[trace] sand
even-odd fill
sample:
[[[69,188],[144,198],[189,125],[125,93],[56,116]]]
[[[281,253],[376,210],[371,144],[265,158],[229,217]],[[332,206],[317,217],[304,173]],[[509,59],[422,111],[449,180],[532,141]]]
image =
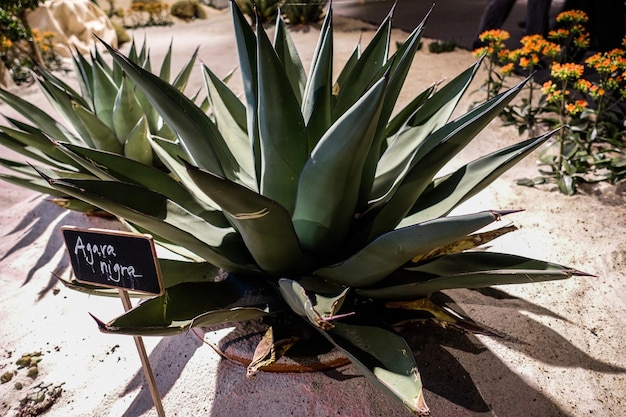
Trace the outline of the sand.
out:
[[[626,325],[625,279],[626,249],[625,184],[588,187],[570,198],[552,190],[529,189],[514,184],[517,178],[536,176],[535,155],[526,159],[457,211],[464,212],[490,209],[526,209],[510,217],[521,229],[492,243],[493,249],[561,263],[596,276],[522,286],[504,286],[482,291],[448,291],[445,295],[474,319],[508,336],[504,338],[459,335],[451,331],[429,331],[409,335],[422,373],[426,399],[434,416],[496,415],[505,416],[626,416],[626,342],[622,332]],[[120,228],[116,222],[63,211],[38,194],[0,182],[0,374],[17,369],[15,362],[23,353],[42,352],[38,376],[32,381],[21,368],[11,382],[0,385],[0,416],[15,416],[18,400],[38,384],[61,386],[63,392],[46,416],[156,416],[132,337],[101,335],[88,312],[106,321],[124,312],[120,300],[94,297],[68,290],[58,283],[52,273],[68,273],[68,262],[60,232],[61,225],[109,228]],[[184,334],[171,338],[144,338],[167,416],[403,416],[409,413],[376,391],[351,365],[325,375],[263,374],[251,381],[245,379],[245,368],[221,359],[205,342],[216,342],[227,330]],[[175,67],[180,68],[198,45],[200,59],[221,76],[238,65],[228,12],[212,10],[208,19],[132,31],[136,39],[147,39],[154,62],[160,63],[168,43],[174,39]],[[432,82],[453,77],[475,61],[466,50],[436,55],[423,48],[417,55],[401,100],[405,101]],[[514,128],[504,127],[496,119],[455,161],[455,165],[522,139]],[[334,48],[339,61],[346,59],[360,37],[364,43],[374,34],[371,25],[337,17]],[[313,26],[292,33],[306,68],[320,32]],[[20,87],[19,94],[46,109],[50,108],[36,86]],[[187,91],[194,92],[203,88],[198,67]],[[479,95],[467,95],[457,109],[464,112]],[[7,105],[0,105],[0,114],[16,115]],[[394,30],[393,39],[402,40],[407,34]],[[470,90],[477,88],[484,76],[481,72]],[[21,392],[14,388],[15,380],[25,384]],[[3,148],[0,157],[16,157]],[[238,87],[236,76],[230,84]]]

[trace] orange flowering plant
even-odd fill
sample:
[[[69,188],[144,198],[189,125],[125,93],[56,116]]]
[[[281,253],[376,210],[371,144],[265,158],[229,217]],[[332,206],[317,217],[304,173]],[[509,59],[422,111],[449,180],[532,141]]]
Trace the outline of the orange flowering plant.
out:
[[[474,53],[488,57],[487,73],[498,73],[498,78],[491,75],[484,83],[492,83],[488,91],[494,91],[494,87],[502,88],[508,76],[517,75],[529,76],[535,74],[535,79],[544,78],[542,85],[534,81],[527,82],[524,95],[504,109],[501,115],[506,124],[516,125],[521,134],[527,131],[531,136],[537,134],[536,130],[564,127],[542,151],[539,157],[541,177],[521,180],[520,184],[532,186],[545,183],[556,183],[560,191],[569,195],[574,193],[581,182],[609,181],[616,182],[626,177],[626,133],[623,101],[626,96],[626,38],[621,49],[597,53],[584,58],[585,52],[589,46],[589,35],[584,26],[589,19],[583,11],[571,10],[557,15],[558,28],[549,32],[547,39],[540,35],[522,37],[520,49],[507,51],[503,43],[508,37],[508,33],[499,33],[498,37],[484,33],[480,39],[489,42],[488,46],[478,49]],[[541,96],[536,94],[540,88]]]
[[[512,64],[508,64],[502,67],[507,61],[509,52],[504,42],[510,38],[510,34],[507,31],[499,29],[494,29],[483,32],[479,36],[479,40],[487,45],[477,49],[473,53],[475,57],[485,57],[487,69],[487,77],[481,86],[481,90],[486,91],[486,101],[497,95],[504,86],[504,78],[508,73],[509,65],[512,69]],[[503,68],[498,70],[499,66]]]

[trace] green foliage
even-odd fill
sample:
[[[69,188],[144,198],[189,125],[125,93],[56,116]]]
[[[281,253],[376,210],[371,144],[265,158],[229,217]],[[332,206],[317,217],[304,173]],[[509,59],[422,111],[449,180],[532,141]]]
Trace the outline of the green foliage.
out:
[[[119,16],[121,14],[123,25],[130,28],[134,28],[150,26],[167,26],[173,24],[171,17],[170,8],[169,4],[156,0],[145,0],[141,1],[137,0],[133,0],[130,9],[124,12],[124,11],[119,10],[115,13]]]
[[[245,95],[244,103],[206,66],[202,68],[208,96],[209,112],[182,93],[177,83],[151,73],[133,48],[128,57],[109,47],[115,65],[109,70],[96,58],[93,66],[79,61],[82,85],[94,108],[77,94],[69,95],[99,120],[97,132],[126,132],[137,116],[128,109],[121,115],[112,110],[117,102],[133,103],[126,84],[132,80],[137,101],[150,104],[177,136],[170,140],[149,134],[146,139],[164,170],[157,169],[122,152],[107,152],[69,134],[51,116],[34,112],[33,125],[17,133],[7,129],[5,144],[23,148],[44,162],[54,162],[54,169],[37,168],[40,185],[98,207],[118,217],[134,231],[151,233],[156,242],[183,256],[185,260],[160,260],[166,294],[150,299],[107,323],[96,319],[102,332],[138,335],[170,335],[218,323],[233,323],[262,318],[270,334],[284,334],[290,343],[275,341],[274,352],[282,352],[293,343],[310,344],[301,329],[306,324],[340,350],[373,384],[418,415],[428,415],[419,373],[409,345],[392,330],[398,322],[419,324],[425,317],[441,325],[474,332],[490,333],[472,321],[430,301],[430,295],[442,290],[563,279],[583,273],[560,265],[513,255],[474,249],[516,228],[494,224],[514,212],[493,210],[450,216],[450,212],[546,141],[553,132],[506,147],[461,166],[457,171],[441,176],[438,172],[497,116],[523,88],[523,83],[495,96],[454,120],[449,120],[480,65],[480,60],[438,90],[431,86],[396,112],[397,101],[419,45],[426,18],[392,54],[389,49],[393,17],[388,15],[367,47],[358,49],[334,78],[332,9],[326,15],[308,77],[283,20],[278,17],[273,41],[269,39],[259,20],[254,31],[234,2],[231,6]],[[109,296],[111,290],[63,280],[72,289]],[[264,356],[253,358],[252,374],[273,361]],[[27,104],[3,94],[26,115],[33,111]],[[87,135],[92,144],[109,143],[108,135]],[[44,141],[43,129],[58,142]]]
[[[250,17],[253,23],[257,21],[257,20],[262,23],[266,23],[274,21],[278,14],[279,7],[281,6],[282,0],[234,0],[243,13]]]
[[[318,0],[285,0],[281,8],[284,18],[291,24],[306,24],[315,23],[323,19],[324,13],[324,9],[326,2]]]
[[[527,132],[532,136],[537,130],[560,128],[559,134],[544,147],[539,154],[540,176],[536,178],[518,180],[520,185],[535,186],[542,184],[556,184],[562,193],[568,195],[575,194],[578,184],[605,181],[615,183],[626,178],[626,130],[623,121],[626,111],[623,105],[626,89],[623,74],[626,69],[626,50],[622,48],[607,52],[588,55],[584,62],[575,62],[574,57],[581,56],[589,44],[589,35],[583,25],[589,20],[584,12],[573,10],[557,15],[558,28],[550,32],[547,40],[540,35],[527,36],[521,39],[522,47],[512,51],[505,50],[503,42],[508,36],[507,32],[499,30],[485,32],[481,37],[489,45],[476,51],[477,55],[486,54],[488,58],[488,77],[484,84],[489,95],[500,90],[505,84],[505,79],[515,71],[519,74],[529,75],[541,70],[549,78],[540,86],[532,81],[528,83],[521,100],[508,106],[501,115],[505,123],[516,126],[521,134]]]
[[[41,70],[36,80],[41,90],[57,112],[57,117],[46,114],[36,106],[8,91],[0,89],[0,98],[20,113],[28,122],[9,119],[9,126],[0,126],[0,144],[36,161],[33,165],[22,162],[1,159],[0,164],[13,171],[12,175],[2,173],[2,179],[57,197],[54,201],[62,206],[89,211],[96,209],[92,205],[76,204],[73,198],[42,183],[38,173],[50,170],[77,177],[95,175],[101,178],[110,178],[106,168],[93,166],[76,155],[69,157],[65,153],[75,153],[77,149],[57,148],[55,140],[86,150],[92,149],[120,155],[152,166],[154,158],[149,139],[156,134],[163,140],[173,139],[174,135],[145,95],[136,89],[133,83],[115,62],[111,67],[96,50],[88,59],[79,54],[73,57],[80,88],[76,91],[62,80],[50,72]],[[144,43],[140,48],[133,42],[130,52],[131,59],[146,68],[151,68],[152,64]],[[178,88],[184,90],[195,59],[195,53],[173,81]],[[171,44],[160,70],[160,75],[170,82]],[[129,171],[125,175],[133,175]]]
[[[434,41],[429,44],[428,47],[429,52],[437,54],[442,53],[450,52],[454,51],[457,45],[457,42],[453,40],[447,41]]]
[[[31,80],[30,71],[38,67],[57,69],[61,69],[61,61],[52,48],[51,41],[54,34],[48,33],[41,34],[36,30],[31,30],[27,18],[27,13],[40,5],[40,0],[8,0],[0,4],[0,59],[9,72],[16,83],[20,83]]]
[[[202,19],[206,19],[206,13],[201,3],[197,0],[180,0],[172,4],[170,11],[171,14],[176,17],[187,20],[196,19],[194,18]]]

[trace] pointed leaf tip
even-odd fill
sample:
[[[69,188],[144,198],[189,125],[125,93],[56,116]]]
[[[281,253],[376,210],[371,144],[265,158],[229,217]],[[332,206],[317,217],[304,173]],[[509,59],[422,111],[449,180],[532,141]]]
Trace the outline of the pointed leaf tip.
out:
[[[99,319],[94,315],[92,313],[88,313],[96,322],[100,331],[102,332],[106,332],[107,331],[107,327],[105,323]]]

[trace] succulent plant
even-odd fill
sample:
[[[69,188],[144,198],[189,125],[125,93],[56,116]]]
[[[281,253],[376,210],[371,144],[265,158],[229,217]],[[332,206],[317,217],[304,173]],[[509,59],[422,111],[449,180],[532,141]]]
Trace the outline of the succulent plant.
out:
[[[452,210],[490,184],[498,176],[547,140],[551,133],[497,150],[466,164],[448,175],[439,175],[440,170],[492,120],[522,88],[522,83],[479,105],[454,120],[449,119],[480,65],[480,61],[440,88],[434,84],[394,113],[400,92],[420,42],[426,17],[392,55],[390,51],[391,15],[386,18],[366,48],[357,47],[336,78],[333,74],[333,42],[332,9],[326,15],[308,77],[283,21],[278,17],[273,42],[258,21],[255,32],[234,2],[230,2],[244,88],[245,104],[206,65],[202,68],[210,110],[198,106],[180,90],[109,46],[114,62],[132,80],[176,134],[176,140],[147,136],[154,152],[166,169],[158,169],[124,156],[59,139],[49,150],[90,173],[77,178],[63,170],[39,172],[52,188],[114,214],[136,232],[149,232],[158,243],[184,258],[159,260],[166,293],[146,300],[124,314],[106,323],[97,320],[102,332],[138,335],[173,335],[194,327],[261,319],[267,324],[271,356],[275,359],[294,341],[307,344],[307,330],[336,347],[373,383],[417,415],[427,415],[421,381],[410,347],[393,329],[398,322],[419,324],[426,320],[466,331],[490,333],[472,320],[433,302],[430,295],[445,290],[563,279],[584,273],[563,266],[510,254],[473,249],[515,229],[512,225],[493,226],[512,211],[491,210],[450,216]],[[105,295],[115,292],[65,279],[70,288]],[[272,361],[256,357],[248,372],[252,374]]]
[[[242,12],[251,18],[253,22],[267,23],[273,21],[278,15],[282,0],[234,0]]]
[[[325,1],[315,0],[285,0],[280,10],[287,22],[291,24],[306,24],[315,23],[321,21],[324,15]]]
[[[40,171],[46,169],[58,171],[62,175],[84,176],[90,172],[79,163],[54,149],[54,141],[110,152],[150,165],[154,164],[153,153],[148,137],[154,135],[164,138],[174,139],[174,135],[145,95],[136,89],[133,83],[115,63],[111,67],[97,50],[87,59],[78,53],[73,56],[79,87],[78,92],[54,74],[44,69],[39,69],[35,77],[36,82],[64,123],[60,122],[58,117],[48,114],[35,105],[4,89],[0,89],[0,98],[32,124],[8,117],[9,126],[0,126],[0,145],[13,150],[35,161]],[[94,207],[72,198],[48,185],[31,165],[14,160],[0,159],[0,165],[11,170],[14,174],[0,174],[0,179],[57,197],[51,200],[65,207],[78,210],[93,211]],[[145,42],[140,48],[133,40],[128,58],[147,70],[151,70],[151,61]],[[173,81],[175,87],[184,92],[196,57],[195,52]],[[172,48],[171,44],[158,74],[166,81],[170,81]]]

